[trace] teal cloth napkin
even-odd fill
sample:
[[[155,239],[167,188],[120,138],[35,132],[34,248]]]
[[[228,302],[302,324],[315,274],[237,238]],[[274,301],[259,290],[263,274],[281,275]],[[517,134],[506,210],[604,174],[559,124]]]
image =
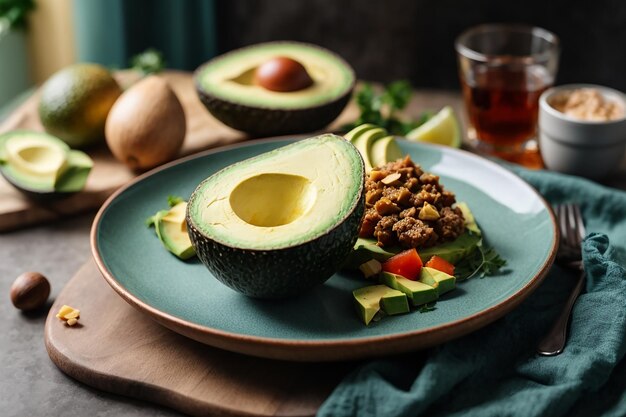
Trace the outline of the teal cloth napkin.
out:
[[[587,274],[587,289],[579,298],[573,310],[569,336],[565,351],[557,357],[543,357],[535,354],[535,347],[560,311],[574,280],[574,273],[555,265],[542,285],[518,308],[500,320],[472,334],[429,350],[366,363],[356,369],[340,384],[321,407],[318,416],[382,416],[386,417],[437,416],[489,417],[518,416],[528,417],[539,416],[626,416],[626,270],[626,193],[604,187],[583,179],[544,171],[531,171],[515,167],[514,171],[532,185],[553,205],[568,202],[580,204],[589,234],[584,241],[583,253]]]

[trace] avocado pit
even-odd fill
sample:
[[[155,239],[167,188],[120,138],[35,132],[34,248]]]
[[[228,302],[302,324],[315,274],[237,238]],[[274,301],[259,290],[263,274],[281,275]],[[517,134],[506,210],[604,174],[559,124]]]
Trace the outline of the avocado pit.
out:
[[[248,178],[235,187],[230,196],[230,204],[235,214],[248,224],[261,227],[272,227],[285,225],[295,221],[308,211],[313,205],[316,199],[317,193],[316,187],[312,184],[310,180],[302,176],[276,173],[265,173]]]
[[[291,58],[283,56],[279,56],[271,59],[260,65],[255,72],[255,82],[267,90],[279,92],[291,92],[305,89],[313,85],[313,80],[303,65],[299,62]]]

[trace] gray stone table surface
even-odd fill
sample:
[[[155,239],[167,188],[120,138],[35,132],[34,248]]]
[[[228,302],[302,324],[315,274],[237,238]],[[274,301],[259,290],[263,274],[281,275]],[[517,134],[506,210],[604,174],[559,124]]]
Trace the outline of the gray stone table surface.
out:
[[[65,284],[90,256],[89,234],[93,213],[57,223],[0,235],[0,326],[0,417],[77,416],[106,417],[133,416],[181,416],[174,411],[132,399],[95,390],[66,376],[50,360],[45,349],[43,334],[47,308],[34,314],[24,314],[15,309],[9,300],[9,290],[14,279],[24,271],[39,271],[49,279],[52,287],[51,300],[60,292]]]

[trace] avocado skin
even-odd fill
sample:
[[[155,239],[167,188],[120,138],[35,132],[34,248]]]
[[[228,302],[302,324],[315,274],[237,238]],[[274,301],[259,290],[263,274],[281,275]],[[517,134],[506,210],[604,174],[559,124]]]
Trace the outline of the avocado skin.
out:
[[[330,124],[338,116],[348,103],[351,97],[353,86],[342,96],[333,101],[313,107],[298,109],[280,109],[253,107],[215,97],[203,90],[198,81],[196,81],[196,90],[200,100],[211,114],[217,119],[229,127],[245,132],[253,136],[258,137],[308,132],[319,130]],[[197,75],[202,67],[195,71]]]
[[[350,254],[357,238],[361,220],[365,209],[365,196],[361,185],[360,195],[355,206],[348,216],[334,228],[313,240],[294,246],[269,251],[241,249],[222,244],[206,237],[194,225],[188,210],[186,219],[189,236],[199,259],[219,281],[233,289],[253,298],[272,299],[291,297],[303,293],[330,278],[341,266],[346,257]]]
[[[38,109],[41,122],[47,132],[61,139],[73,148],[85,148],[103,141],[105,120],[110,109],[122,92],[121,88],[108,69],[98,64],[80,63],[65,68],[52,75],[41,88],[41,93]]]
[[[0,169],[0,174],[4,177],[6,181],[28,198],[33,201],[42,203],[46,202],[50,202],[62,199],[74,194],[75,192],[46,191],[37,190],[33,188],[28,188],[21,184],[14,181],[10,176],[6,175],[2,169]]]

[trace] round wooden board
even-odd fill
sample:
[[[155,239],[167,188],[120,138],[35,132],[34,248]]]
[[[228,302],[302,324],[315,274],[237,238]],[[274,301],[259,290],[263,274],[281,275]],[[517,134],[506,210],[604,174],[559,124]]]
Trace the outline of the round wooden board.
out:
[[[354,367],[355,363],[297,363],[255,358],[206,346],[166,329],[128,305],[109,287],[101,276],[94,262],[90,260],[75,275],[58,296],[47,317],[45,328],[45,343],[50,358],[66,374],[88,385],[102,390],[161,404],[191,415],[256,416],[313,416],[321,404],[341,379]],[[64,303],[82,311],[79,324],[73,327],[65,326],[55,315]]]

